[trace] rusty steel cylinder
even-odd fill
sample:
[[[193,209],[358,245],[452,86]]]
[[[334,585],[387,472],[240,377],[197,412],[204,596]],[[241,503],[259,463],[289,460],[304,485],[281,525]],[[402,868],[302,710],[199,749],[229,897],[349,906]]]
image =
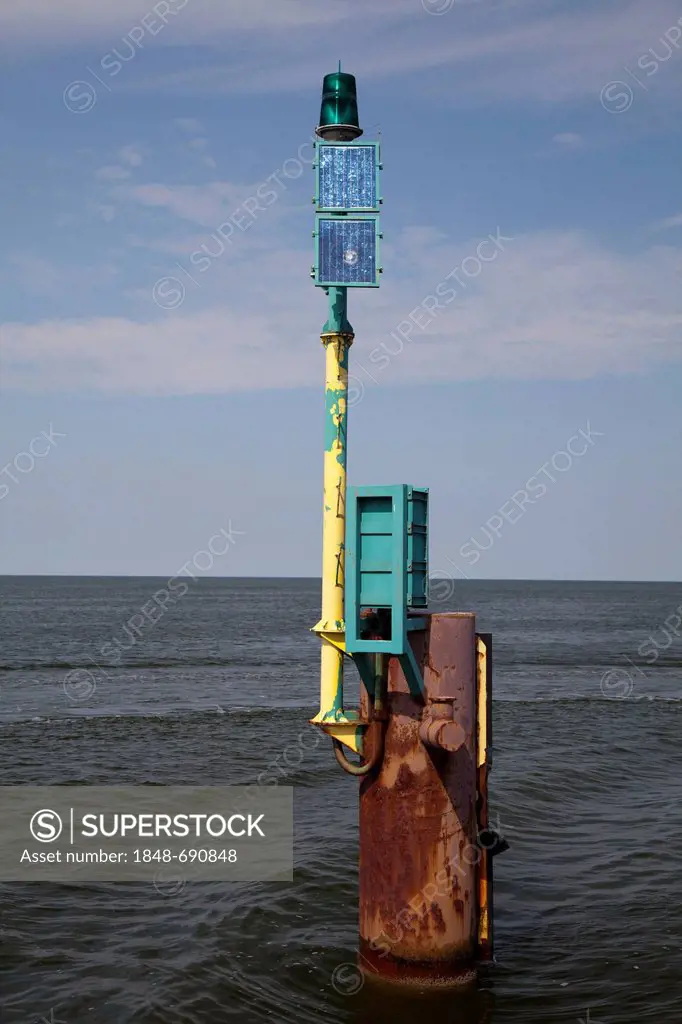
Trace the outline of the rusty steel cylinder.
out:
[[[409,633],[416,660],[422,667],[426,700],[411,692],[396,656],[389,659],[385,719],[370,730],[368,755],[381,738],[378,729],[383,730],[383,757],[375,769],[362,781],[360,792],[360,966],[367,976],[411,984],[460,985],[475,980],[478,883],[476,733],[476,651],[475,618],[471,612],[423,615],[427,628]],[[370,709],[366,695],[362,705]]]

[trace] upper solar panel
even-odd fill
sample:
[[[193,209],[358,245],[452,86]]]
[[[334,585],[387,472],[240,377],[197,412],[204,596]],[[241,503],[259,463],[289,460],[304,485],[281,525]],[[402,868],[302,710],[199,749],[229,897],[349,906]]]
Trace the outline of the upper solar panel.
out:
[[[318,178],[317,201],[318,209],[326,211],[379,211],[378,182],[378,143],[342,144],[318,144]]]

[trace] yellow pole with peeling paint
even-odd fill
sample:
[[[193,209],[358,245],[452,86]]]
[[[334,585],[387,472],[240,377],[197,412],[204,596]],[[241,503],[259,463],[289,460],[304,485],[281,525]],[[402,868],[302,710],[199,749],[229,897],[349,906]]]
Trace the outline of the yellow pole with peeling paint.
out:
[[[359,751],[361,746],[355,719],[347,717],[343,705],[343,684],[345,637],[344,603],[345,563],[346,487],[348,400],[348,354],[355,335],[346,317],[347,297],[346,288],[329,287],[330,314],[321,336],[325,352],[326,371],[325,390],[325,419],[322,581],[322,607],[320,620],[313,629],[322,640],[320,692],[320,710],[311,722],[323,726],[327,732],[354,750]]]

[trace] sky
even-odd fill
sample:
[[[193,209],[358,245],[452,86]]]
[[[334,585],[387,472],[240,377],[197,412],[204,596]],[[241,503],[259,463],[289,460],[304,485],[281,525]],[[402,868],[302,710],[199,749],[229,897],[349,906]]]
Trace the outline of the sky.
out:
[[[313,285],[312,147],[323,76],[341,66],[357,77],[361,125],[382,147],[382,287],[351,291],[348,314],[356,335],[350,354],[349,483],[409,483],[430,489],[431,570],[437,580],[473,578],[680,580],[682,396],[682,5],[672,0],[121,0],[27,0],[0,8],[3,108],[0,113],[1,321],[0,571],[12,574],[172,575],[189,562],[197,575],[319,576],[321,547],[324,354],[318,337],[327,314],[325,293]]]

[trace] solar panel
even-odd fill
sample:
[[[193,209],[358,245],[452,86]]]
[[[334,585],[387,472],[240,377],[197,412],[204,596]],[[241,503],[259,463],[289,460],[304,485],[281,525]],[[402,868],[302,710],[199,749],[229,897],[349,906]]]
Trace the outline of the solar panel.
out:
[[[318,145],[318,208],[328,210],[378,210],[377,183],[377,147],[374,143],[363,145]]]
[[[377,282],[377,219],[372,217],[364,218],[329,218],[319,217],[318,222],[318,262],[317,283],[356,286],[375,286]]]

